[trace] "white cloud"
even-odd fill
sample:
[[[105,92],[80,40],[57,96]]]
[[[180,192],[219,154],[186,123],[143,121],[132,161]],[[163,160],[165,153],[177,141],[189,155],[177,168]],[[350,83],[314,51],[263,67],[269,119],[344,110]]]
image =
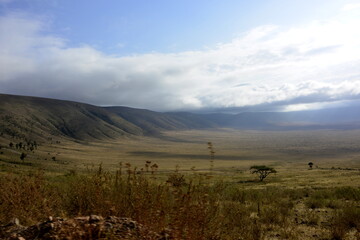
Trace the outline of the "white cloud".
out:
[[[102,105],[124,105],[162,110],[239,107],[266,104],[312,104],[325,101],[339,101],[346,99],[360,98],[360,40],[359,19],[338,18],[327,21],[312,22],[305,26],[284,29],[279,26],[261,26],[245,33],[228,43],[223,43],[212,49],[167,54],[155,53],[122,57],[107,55],[90,46],[68,47],[65,40],[42,33],[45,26],[42,20],[24,15],[12,14],[0,18],[0,45],[0,92],[67,99]]]
[[[349,11],[353,10],[358,9],[360,8],[360,3],[350,3],[352,4],[347,4],[343,7],[343,11]]]

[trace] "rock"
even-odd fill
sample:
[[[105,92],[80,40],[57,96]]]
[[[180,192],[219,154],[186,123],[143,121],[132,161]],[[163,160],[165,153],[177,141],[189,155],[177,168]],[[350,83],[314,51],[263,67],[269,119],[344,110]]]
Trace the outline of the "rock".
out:
[[[128,228],[133,229],[134,229],[138,226],[137,225],[135,221],[127,221],[125,224]]]
[[[108,216],[106,219],[106,221],[112,223],[116,223],[116,217],[112,216]]]
[[[84,217],[77,217],[73,219],[80,221],[83,221],[86,222],[84,221],[88,222],[90,218],[91,217],[88,216]]]
[[[10,222],[10,224],[18,226],[20,225],[20,222],[18,218],[13,218]]]
[[[108,222],[106,222],[104,226],[107,228],[112,229],[110,228],[114,228],[113,227],[112,223]]]
[[[18,239],[17,233],[18,233],[26,229],[24,226],[20,225],[19,219],[17,218],[13,218],[8,224],[1,226],[0,227],[0,239],[5,239],[5,237],[8,237],[10,239]]]
[[[15,227],[10,227],[0,226],[0,239],[5,240],[15,240],[36,239],[40,240],[51,239],[77,239],[81,240],[90,239],[131,239],[154,240],[163,240],[172,239],[170,229],[165,230],[159,234],[150,230],[146,227],[129,218],[121,218],[114,216],[109,216],[105,218],[97,215],[93,215],[86,217],[83,216],[65,220],[60,218],[55,218],[49,217],[47,221],[39,223],[35,225],[27,227],[21,226],[18,221],[15,221]]]
[[[95,215],[91,215],[89,219],[90,224],[91,223],[98,222],[102,220],[103,220],[103,218],[99,216]]]

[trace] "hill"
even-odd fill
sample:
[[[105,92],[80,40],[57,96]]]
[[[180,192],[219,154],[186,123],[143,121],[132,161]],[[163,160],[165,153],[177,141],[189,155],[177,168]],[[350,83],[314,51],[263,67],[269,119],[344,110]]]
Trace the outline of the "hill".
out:
[[[101,139],[108,138],[112,139],[127,135],[148,135],[155,136],[166,130],[204,129],[219,128],[255,129],[262,130],[290,130],[323,129],[351,129],[360,128],[360,115],[357,107],[353,107],[291,112],[247,112],[236,114],[224,114],[220,113],[200,114],[185,112],[167,112],[163,113],[148,110],[125,107],[102,107],[76,102],[43,98],[19,96],[0,94],[0,135],[32,139],[33,138],[46,138],[54,136],[66,137],[74,139]]]
[[[35,137],[40,138],[56,136],[73,138],[74,139],[94,139],[115,138],[127,135],[157,135],[164,130],[180,130],[197,128],[207,128],[216,127],[216,125],[199,114],[183,113],[162,113],[141,109],[137,109],[125,107],[102,107],[76,102],[35,97],[19,96],[0,94],[0,134],[15,137],[26,138],[30,139]]]
[[[153,135],[157,134],[161,131],[166,130],[181,130],[190,129],[213,128],[219,126],[211,120],[207,118],[207,115],[196,114],[185,112],[164,113],[156,112],[144,109],[138,109],[126,107],[107,107],[103,109],[115,114],[120,117],[134,124],[142,129],[145,134]]]
[[[87,104],[68,101],[31,97],[16,96],[0,94],[0,133],[7,135],[23,138],[41,138],[55,136],[62,136],[77,139],[82,139],[93,138],[97,139],[106,138],[114,138],[129,134],[133,134],[138,135],[143,133],[142,129],[116,115],[109,112],[102,108]]]

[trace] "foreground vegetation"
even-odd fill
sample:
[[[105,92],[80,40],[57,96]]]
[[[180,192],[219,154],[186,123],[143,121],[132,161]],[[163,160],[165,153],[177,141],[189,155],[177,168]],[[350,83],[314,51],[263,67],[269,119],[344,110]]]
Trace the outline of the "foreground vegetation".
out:
[[[106,141],[85,142],[59,138],[31,141],[0,136],[0,240],[2,227],[14,218],[19,218],[21,224],[28,226],[46,220],[49,216],[67,218],[94,214],[104,216],[128,217],[156,233],[165,232],[175,239],[359,239],[360,207],[360,131],[319,131],[297,132],[240,131],[224,129],[220,131],[195,131],[165,132],[160,138],[146,137],[132,137]],[[118,166],[120,161],[132,163]],[[92,167],[102,163],[101,168]]]
[[[69,173],[58,177],[48,177],[42,172],[34,172],[22,175],[6,174],[1,176],[0,201],[0,225],[5,224],[15,217],[23,224],[29,225],[45,219],[50,216],[70,217],[94,214],[105,216],[122,216],[132,218],[155,232],[167,231],[173,239],[315,239],[355,239],[360,237],[360,189],[356,187],[310,188],[296,188],[272,187],[262,182],[254,182],[251,187],[245,187],[240,183],[225,182],[207,174],[192,173],[185,176],[177,171],[164,175],[146,170],[138,171],[127,164],[114,173],[104,171],[101,167],[86,174]]]

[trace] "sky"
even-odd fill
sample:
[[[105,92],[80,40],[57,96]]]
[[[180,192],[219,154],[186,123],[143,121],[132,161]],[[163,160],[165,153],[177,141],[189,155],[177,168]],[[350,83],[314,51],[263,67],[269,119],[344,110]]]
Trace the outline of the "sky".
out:
[[[195,0],[101,0],[0,0],[0,93],[45,97],[83,102],[101,106],[125,106],[162,111],[240,112],[245,111],[291,111],[353,105],[360,101],[360,0]]]

